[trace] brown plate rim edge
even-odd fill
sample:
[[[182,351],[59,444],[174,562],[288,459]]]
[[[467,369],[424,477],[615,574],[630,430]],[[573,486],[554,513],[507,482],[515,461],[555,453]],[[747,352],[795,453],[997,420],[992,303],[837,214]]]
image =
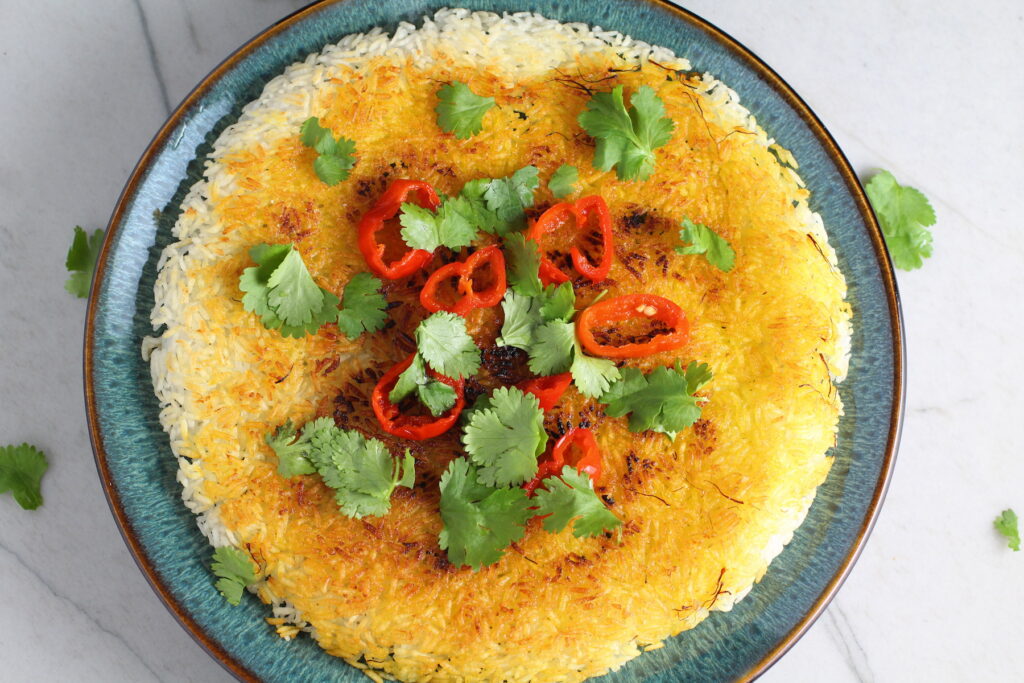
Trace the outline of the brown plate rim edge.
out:
[[[824,611],[852,570],[877,519],[891,479],[902,428],[906,396],[904,382],[905,371],[904,326],[899,294],[891,261],[878,223],[852,167],[832,136],[806,103],[772,68],[731,36],[702,18],[666,0],[641,0],[676,14],[683,20],[696,25],[729,49],[768,81],[770,85],[800,116],[832,156],[869,229],[869,235],[879,262],[887,299],[893,340],[893,402],[888,439],[879,479],[855,542],[837,572],[805,615],[782,640],[740,679],[749,682],[764,673],[796,643]],[[119,530],[136,563],[165,606],[197,643],[239,680],[258,681],[256,676],[215,641],[175,600],[156,572],[135,534],[132,524],[125,514],[108,468],[96,408],[92,384],[94,319],[97,305],[96,285],[103,277],[108,249],[126,208],[126,204],[157,152],[185,113],[223,74],[262,43],[324,5],[335,4],[346,0],[317,0],[281,19],[242,45],[204,77],[178,105],[150,142],[125,184],[109,220],[89,296],[85,324],[83,378],[89,436],[104,493]]]

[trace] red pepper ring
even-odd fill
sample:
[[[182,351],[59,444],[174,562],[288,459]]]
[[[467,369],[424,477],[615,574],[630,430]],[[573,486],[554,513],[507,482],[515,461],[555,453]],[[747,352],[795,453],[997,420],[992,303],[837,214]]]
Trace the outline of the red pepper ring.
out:
[[[614,251],[611,214],[603,198],[597,195],[591,195],[580,199],[573,203],[560,203],[553,206],[543,213],[529,228],[527,238],[540,244],[544,234],[556,230],[571,218],[575,220],[577,231],[583,231],[587,227],[592,216],[596,218],[596,226],[600,234],[602,247],[601,261],[595,265],[574,245],[570,251],[570,257],[577,271],[592,281],[597,282],[605,280],[610,272]],[[547,257],[542,257],[540,268],[540,276],[543,284],[559,284],[569,280],[570,276],[562,271]]]
[[[542,410],[549,410],[555,406],[572,381],[572,373],[565,373],[526,380],[515,385],[520,389],[537,397]]]
[[[375,234],[383,229],[386,221],[394,217],[399,213],[402,203],[410,201],[424,208],[435,210],[441,202],[433,188],[427,182],[401,179],[393,181],[368,212],[361,219],[358,228],[358,246],[372,272],[379,277],[392,280],[411,275],[425,266],[431,259],[433,253],[419,249],[409,249],[401,258],[388,264],[383,261],[384,246],[377,242]]]
[[[500,248],[496,244],[476,251],[465,260],[447,264],[436,270],[429,276],[420,293],[420,302],[430,312],[446,311],[460,315],[464,315],[470,310],[477,308],[488,308],[499,304],[504,296],[507,288],[505,260]],[[457,275],[459,279],[457,289],[462,295],[454,305],[446,306],[437,300],[437,289],[445,281]],[[493,283],[489,288],[481,292],[476,292],[473,288],[473,274],[485,265],[489,265],[493,275]]]
[[[577,316],[576,331],[583,349],[595,356],[610,358],[636,358],[679,348],[689,341],[689,322],[684,311],[678,305],[663,297],[650,294],[630,294],[605,299],[588,307]],[[629,343],[619,346],[606,345],[597,341],[594,336],[595,328],[604,327],[617,322],[642,317],[657,320],[667,324],[674,331],[659,335],[648,341],[639,343]]]
[[[436,373],[428,368],[427,372],[431,377],[452,387],[456,393],[456,402],[452,408],[443,415],[436,418],[430,415],[401,415],[397,406],[390,401],[389,395],[397,382],[399,375],[412,364],[415,354],[413,353],[386,372],[375,386],[371,396],[371,403],[374,413],[385,432],[402,438],[419,441],[435,437],[445,432],[455,424],[464,406],[464,381],[460,379],[456,380]]]
[[[578,471],[587,473],[596,486],[602,477],[602,457],[593,432],[588,428],[577,427],[569,430],[556,441],[548,457],[540,463],[537,474],[532,480],[522,486],[530,497],[545,478],[560,475],[565,465],[575,467]],[[574,445],[582,454],[574,457]]]

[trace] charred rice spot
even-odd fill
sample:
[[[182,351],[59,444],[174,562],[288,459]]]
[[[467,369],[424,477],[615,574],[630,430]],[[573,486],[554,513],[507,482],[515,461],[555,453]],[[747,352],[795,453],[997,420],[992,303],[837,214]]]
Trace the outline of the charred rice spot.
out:
[[[631,232],[635,231],[646,223],[648,218],[648,212],[637,207],[632,207],[619,219],[620,225],[625,232]]]
[[[615,499],[611,495],[607,494],[602,494],[601,497],[605,504],[610,507],[614,506],[616,503]]]
[[[513,112],[518,116],[520,120],[526,120],[528,117],[526,113],[525,112],[513,109]]]
[[[484,374],[480,379],[483,386],[494,385],[490,388],[495,388],[499,385],[515,384],[530,377],[528,365],[528,356],[526,352],[515,347],[490,345],[481,349],[481,367]]]
[[[306,201],[302,215],[295,207],[284,207],[277,219],[277,229],[291,241],[298,243],[313,232],[313,225],[319,222],[318,212],[312,202]]]
[[[668,270],[669,266],[669,259],[666,253],[660,253],[655,261],[656,265],[661,269],[662,275],[667,275]]]
[[[630,451],[626,458],[627,475],[632,474],[639,461],[639,459],[635,452],[636,451]]]
[[[340,357],[336,356],[332,358],[323,358],[315,361],[315,366],[314,373],[320,376],[325,376],[336,370],[340,365]]]

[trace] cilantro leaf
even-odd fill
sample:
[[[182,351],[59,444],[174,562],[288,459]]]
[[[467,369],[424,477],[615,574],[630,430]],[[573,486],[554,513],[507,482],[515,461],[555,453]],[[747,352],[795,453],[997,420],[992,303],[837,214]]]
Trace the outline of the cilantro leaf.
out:
[[[465,319],[460,316],[446,312],[437,312],[422,321],[417,328],[415,334],[419,353],[430,367],[442,375],[454,378],[467,377],[476,373],[480,365],[480,351],[467,331]]]
[[[562,164],[552,175],[548,182],[548,186],[554,197],[561,198],[573,193],[575,190],[575,185],[578,181],[579,177],[578,169],[574,166],[566,164]]]
[[[865,191],[878,218],[891,256],[896,267],[906,270],[920,268],[923,264],[923,259],[932,256],[932,234],[927,228],[935,224],[936,218],[934,211],[927,199],[920,191],[912,187],[901,185],[889,171],[882,171],[871,178],[865,186]]]
[[[536,514],[546,516],[543,521],[543,527],[546,531],[555,533],[563,530],[573,519],[573,533],[575,537],[592,537],[613,529],[621,525],[621,520],[609,510],[595,492],[589,475],[581,473],[573,467],[565,466],[559,476],[546,477],[543,481],[543,488],[537,488],[534,500],[537,506]]]
[[[456,198],[444,198],[436,213],[412,203],[402,203],[399,219],[403,239],[410,248],[421,249],[432,252],[441,246],[457,249],[470,245],[476,236],[477,230],[468,216],[472,213],[467,200]]]
[[[73,241],[68,251],[65,264],[69,274],[65,287],[66,291],[79,298],[86,298],[88,295],[96,262],[102,246],[104,231],[100,229],[95,230],[91,236],[79,226],[75,226]]]
[[[308,436],[297,437],[294,425],[289,419],[273,433],[265,435],[265,441],[274,451],[278,458],[278,473],[287,478],[299,475],[313,474],[316,470],[309,458],[308,454],[310,447]]]
[[[675,247],[676,252],[683,255],[698,254],[703,254],[709,262],[723,272],[728,272],[734,267],[735,253],[728,241],[718,235],[705,225],[692,222],[689,218],[683,218],[683,228],[679,234],[680,239],[689,245]]]
[[[431,412],[435,417],[443,414],[453,407],[457,398],[454,389],[446,384],[428,376],[422,357],[417,353],[409,367],[399,375],[397,382],[389,395],[389,399],[394,405],[415,392],[420,400]]]
[[[243,590],[257,581],[256,570],[247,552],[231,546],[222,546],[215,549],[213,554],[212,571],[219,578],[215,585],[218,590],[231,605],[237,606],[240,602]]]
[[[519,231],[506,236],[504,240],[504,251],[506,256],[508,285],[510,290],[522,295],[535,296],[540,295],[543,290],[543,286],[539,276],[540,257],[538,245],[535,241],[527,240],[524,234]]]
[[[572,363],[569,370],[577,388],[583,395],[593,398],[601,397],[620,377],[620,371],[613,361],[608,359],[589,356],[584,354],[578,340],[574,338],[574,347]]]
[[[626,108],[623,98],[623,86],[615,86],[612,92],[596,92],[587,105],[586,110],[579,115],[578,121],[587,133],[595,138],[596,146],[593,165],[604,172],[615,166],[618,180],[646,180],[653,171],[655,158],[653,149],[668,143],[674,128],[674,122],[665,116],[663,103],[650,86],[643,85],[631,96],[630,108]]]
[[[312,423],[313,431],[309,438],[312,447],[309,452],[309,457],[326,485],[335,489],[335,500],[342,513],[354,518],[385,515],[390,509],[390,497],[397,486],[412,487],[414,480],[414,460],[408,449],[402,459],[392,457],[384,444],[376,439],[368,439],[357,431],[340,429],[331,422],[325,425],[319,420]]]
[[[536,474],[538,456],[544,449],[548,437],[543,426],[544,416],[537,398],[514,387],[500,387],[491,394],[490,407],[474,412],[464,430],[462,440],[470,459],[481,468],[478,473],[479,481],[486,485],[516,485],[526,482]]]
[[[319,155],[314,164],[314,170],[320,180],[329,185],[333,186],[348,178],[350,169],[354,167],[355,163],[354,153],[356,148],[354,141],[343,137],[335,139],[329,128],[321,126],[318,117],[311,117],[302,124],[300,131],[300,140],[306,146],[314,149]]]
[[[355,339],[364,332],[373,332],[382,328],[387,320],[386,308],[387,304],[385,297],[379,291],[382,284],[379,279],[366,272],[360,272],[351,278],[344,288],[342,309],[337,312],[337,323],[340,330],[350,339]]]
[[[283,336],[298,337],[314,333],[323,325],[337,320],[338,298],[332,293],[316,285],[297,252],[292,245],[275,245],[261,244],[252,248],[249,253],[258,266],[245,269],[239,280],[239,287],[245,293],[242,302],[244,309],[261,316],[261,321],[267,329],[278,329]],[[293,321],[305,319],[305,322],[289,322],[284,318],[287,313]],[[316,306],[309,309],[306,305]]]
[[[601,396],[600,401],[607,404],[606,414],[612,417],[621,417],[629,414],[629,431],[636,432],[648,430],[664,433],[673,441],[678,432],[690,426],[700,418],[701,410],[698,397],[692,395],[711,379],[712,375],[707,365],[691,362],[684,371],[678,361],[673,368],[659,367],[647,375],[634,368],[623,368],[620,379]]]
[[[488,209],[485,197],[487,189],[491,182],[490,178],[480,178],[465,183],[459,194],[461,202],[458,206],[459,210],[468,221],[479,228],[491,234],[503,234],[507,231],[495,213]]]
[[[496,339],[496,345],[501,346],[511,346],[525,350],[529,349],[533,341],[534,329],[545,321],[540,312],[543,301],[536,297],[519,294],[510,288],[506,292],[501,304],[503,310],[504,318],[500,337]]]
[[[451,84],[442,86],[437,93],[439,103],[435,108],[438,126],[446,132],[453,133],[460,139],[466,139],[480,132],[484,115],[495,105],[495,99],[474,94],[465,83],[456,81]]]
[[[475,569],[498,562],[502,557],[507,546],[523,537],[526,523],[533,513],[529,508],[533,505],[521,487],[495,489],[482,485],[477,478],[477,470],[465,458],[456,458],[450,462],[440,481],[440,513],[444,525],[439,538],[440,547],[447,551],[448,561],[457,566],[469,566]]]
[[[17,446],[13,445],[0,447],[0,494],[10,492],[18,504],[25,510],[34,510],[42,505],[41,480],[48,468],[48,464],[45,453],[26,443]]]
[[[500,224],[497,229],[499,235],[524,228],[526,224],[525,209],[534,205],[534,192],[539,185],[539,170],[531,165],[515,171],[512,176],[490,180],[484,193],[486,208],[494,213]]]
[[[551,323],[555,321],[568,322],[575,316],[575,293],[571,282],[565,282],[559,285],[549,285],[544,289],[540,311],[543,318]]]
[[[1021,547],[1021,541],[1018,524],[1018,518],[1015,512],[1011,508],[1003,511],[994,521],[995,528],[1000,534],[1006,538],[1008,547],[1015,551],[1020,551]]]
[[[543,323],[534,330],[533,339],[527,350],[529,355],[528,365],[531,371],[539,375],[559,374],[568,371],[572,363],[575,337],[575,329],[572,323],[557,321]]]

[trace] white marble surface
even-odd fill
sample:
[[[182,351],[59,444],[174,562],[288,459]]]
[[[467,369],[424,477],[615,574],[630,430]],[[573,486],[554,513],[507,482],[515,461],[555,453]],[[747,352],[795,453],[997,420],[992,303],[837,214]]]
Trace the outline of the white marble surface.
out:
[[[898,466],[882,516],[858,566],[824,616],[763,681],[1024,681],[1024,554],[1009,553],[990,528],[993,516],[1010,504],[1024,513],[1024,434],[1021,430],[1024,237],[1017,211],[1024,182],[1024,137],[1020,133],[1024,94],[1019,58],[1024,49],[1024,6],[1017,0],[941,4],[920,0],[846,0],[832,3],[693,0],[685,5],[745,43],[787,79],[831,129],[859,173],[882,166],[926,192],[936,206],[935,255],[921,271],[900,274],[909,350],[909,399]],[[186,635],[147,586],[119,536],[97,480],[83,417],[80,352],[85,304],[63,292],[64,256],[73,226],[103,227],[124,182],[144,147],[174,105],[217,63],[248,37],[303,4],[302,0],[0,0],[0,443],[31,441],[48,451],[52,465],[44,484],[45,506],[35,513],[22,512],[7,495],[0,497],[0,679],[12,681],[227,681],[231,678]]]

